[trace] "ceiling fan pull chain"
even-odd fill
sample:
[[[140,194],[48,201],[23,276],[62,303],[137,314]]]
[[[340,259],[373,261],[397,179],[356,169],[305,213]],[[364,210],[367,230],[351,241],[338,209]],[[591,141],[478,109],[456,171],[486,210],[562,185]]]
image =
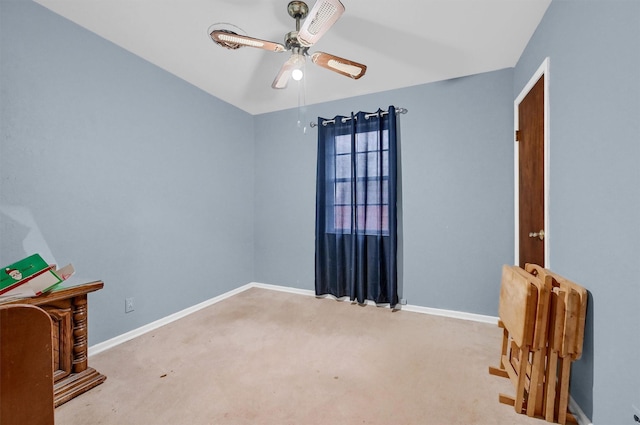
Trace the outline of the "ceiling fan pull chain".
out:
[[[299,128],[302,127],[303,134],[306,134],[307,130],[307,126],[304,123],[305,119],[306,105],[306,82],[305,84],[306,77],[298,81],[298,117],[297,124]],[[304,63],[302,66],[304,73]]]

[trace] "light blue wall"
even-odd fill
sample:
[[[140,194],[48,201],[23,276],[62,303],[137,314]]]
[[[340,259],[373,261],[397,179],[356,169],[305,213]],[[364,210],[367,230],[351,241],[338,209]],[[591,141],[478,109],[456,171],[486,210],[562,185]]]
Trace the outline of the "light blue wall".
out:
[[[91,295],[90,344],[95,344],[253,280],[308,289],[313,288],[316,130],[308,128],[306,136],[296,127],[297,109],[253,117],[199,90],[27,0],[0,0],[0,265],[22,258],[26,248],[13,247],[29,230],[1,211],[22,211],[25,219],[31,217],[60,263],[73,262],[81,276],[105,279],[106,289]],[[403,243],[403,296],[410,304],[497,315],[500,264],[513,262],[513,99],[547,55],[551,61],[551,268],[587,287],[591,294],[583,359],[574,364],[571,394],[596,424],[631,423],[630,404],[640,407],[640,368],[636,362],[640,346],[640,284],[640,170],[639,15],[639,1],[554,0],[515,70],[505,70],[307,107],[305,121],[395,104],[410,109],[401,119],[404,236]],[[124,315],[124,297],[136,297],[136,312]]]
[[[410,110],[400,118],[403,192],[403,297],[411,304],[497,316],[501,265],[513,262],[513,69],[508,69],[447,81],[310,106],[306,110],[306,124],[320,116],[328,118],[356,111],[373,111],[393,105]],[[317,129],[308,129],[306,136],[297,127],[298,111],[294,109],[262,115],[256,117],[256,275],[258,281],[309,289],[314,288],[314,233]]]
[[[73,262],[79,276],[105,280],[105,289],[90,295],[90,344],[108,339],[252,281],[253,273],[253,120],[250,115],[215,98],[30,1],[0,1],[0,20],[0,109],[0,205],[16,207],[31,215],[58,263]],[[0,212],[2,247],[0,263],[4,265],[26,256],[25,248],[14,243],[26,229]],[[124,297],[135,297],[135,312],[124,315]],[[10,249],[5,241],[15,241]]]
[[[640,149],[640,1],[597,1],[554,0],[515,69],[514,90],[518,94],[545,57],[550,58],[550,187],[550,259],[552,269],[586,287],[590,292],[584,355],[573,365],[571,394],[595,424],[633,424],[632,403],[640,409],[640,307]]]

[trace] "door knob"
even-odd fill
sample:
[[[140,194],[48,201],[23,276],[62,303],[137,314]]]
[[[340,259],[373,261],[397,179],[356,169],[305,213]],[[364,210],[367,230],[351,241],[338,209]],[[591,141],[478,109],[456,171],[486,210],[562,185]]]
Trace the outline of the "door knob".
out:
[[[543,229],[542,229],[538,232],[531,232],[529,233],[529,237],[532,238],[539,237],[540,240],[544,240],[545,233]]]

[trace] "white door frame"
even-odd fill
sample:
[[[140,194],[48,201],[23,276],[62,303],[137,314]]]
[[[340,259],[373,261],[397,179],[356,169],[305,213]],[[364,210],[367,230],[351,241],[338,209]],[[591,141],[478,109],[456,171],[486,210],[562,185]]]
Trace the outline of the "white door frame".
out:
[[[550,60],[547,56],[534,74],[514,101],[514,183],[515,185],[514,196],[515,227],[514,232],[515,237],[514,258],[514,264],[519,265],[519,175],[519,148],[518,143],[515,139],[515,131],[519,129],[519,124],[518,109],[519,105],[543,74],[544,78],[544,187],[544,246],[545,268],[550,268],[550,237],[549,214],[550,141],[549,85],[550,79],[549,71],[550,65]]]

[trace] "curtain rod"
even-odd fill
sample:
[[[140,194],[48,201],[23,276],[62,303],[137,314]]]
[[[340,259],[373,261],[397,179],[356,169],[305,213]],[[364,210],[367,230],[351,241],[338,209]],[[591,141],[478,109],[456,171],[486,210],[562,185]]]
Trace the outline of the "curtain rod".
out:
[[[399,107],[400,108],[396,108],[396,114],[405,114],[409,111],[405,108]],[[330,119],[332,120],[328,120],[322,121],[322,125],[325,126],[331,123],[335,123],[335,119]],[[365,117],[367,119],[371,117],[376,116],[379,114],[377,113],[369,113],[371,114],[366,114]],[[352,118],[349,117],[345,117],[341,119],[343,123],[344,123]],[[319,125],[314,122],[310,122],[310,126],[313,128]],[[383,111],[380,113],[380,117],[389,113],[388,111]]]

